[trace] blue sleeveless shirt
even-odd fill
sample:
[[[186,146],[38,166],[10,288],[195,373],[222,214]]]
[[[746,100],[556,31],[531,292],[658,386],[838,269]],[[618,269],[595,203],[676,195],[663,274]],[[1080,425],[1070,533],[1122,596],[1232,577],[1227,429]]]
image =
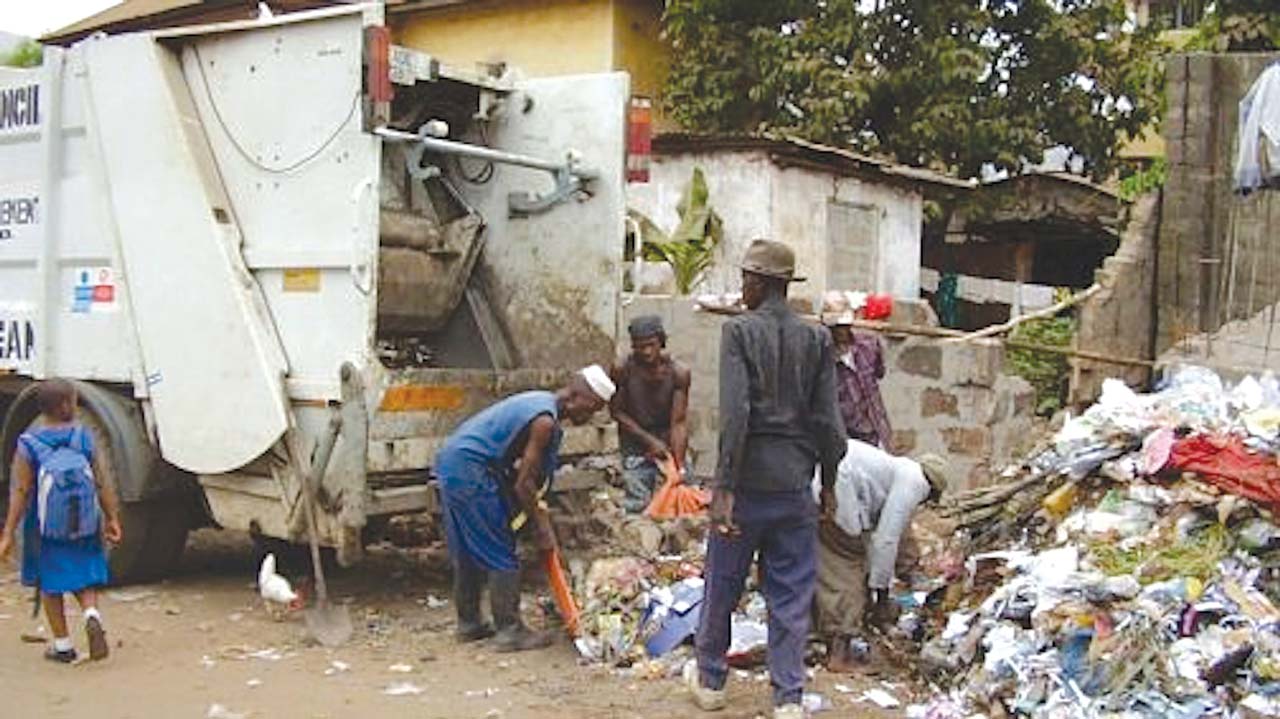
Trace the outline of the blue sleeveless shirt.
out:
[[[563,432],[560,427],[556,398],[553,393],[545,391],[529,391],[515,395],[495,404],[466,420],[449,438],[440,452],[442,460],[459,461],[484,465],[504,473],[517,458],[512,455],[514,442],[534,419],[545,414],[556,420],[556,425],[543,457],[543,474],[548,479],[553,476],[558,465],[558,458]]]

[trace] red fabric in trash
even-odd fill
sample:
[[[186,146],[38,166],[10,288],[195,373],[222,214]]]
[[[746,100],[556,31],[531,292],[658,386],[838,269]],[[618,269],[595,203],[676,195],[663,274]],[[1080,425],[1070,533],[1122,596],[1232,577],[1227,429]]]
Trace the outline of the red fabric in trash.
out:
[[[1175,441],[1171,452],[1168,467],[1195,473],[1199,479],[1230,493],[1250,499],[1275,511],[1280,511],[1280,469],[1274,456],[1250,452],[1239,437],[1233,436],[1226,438],[1195,435]]]

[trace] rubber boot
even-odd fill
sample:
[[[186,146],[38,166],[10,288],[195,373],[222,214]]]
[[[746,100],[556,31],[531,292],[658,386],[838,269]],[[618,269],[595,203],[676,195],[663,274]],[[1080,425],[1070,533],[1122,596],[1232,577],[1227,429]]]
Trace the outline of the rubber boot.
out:
[[[457,624],[454,638],[460,643],[473,642],[491,637],[494,633],[493,626],[481,619],[480,601],[485,579],[484,571],[465,562],[456,562],[454,568],[454,583],[453,592],[457,615]]]
[[[495,572],[490,575],[490,589],[492,609],[497,631],[493,644],[494,651],[503,653],[545,648],[551,644],[551,637],[545,633],[532,631],[523,623],[520,613],[520,580],[518,571],[511,572]]]

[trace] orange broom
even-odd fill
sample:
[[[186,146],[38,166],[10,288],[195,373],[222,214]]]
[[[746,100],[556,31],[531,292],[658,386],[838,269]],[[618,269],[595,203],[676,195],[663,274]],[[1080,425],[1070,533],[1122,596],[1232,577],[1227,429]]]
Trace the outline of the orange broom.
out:
[[[580,614],[572,593],[570,584],[565,573],[558,548],[545,554],[545,566],[553,598],[565,625],[567,631],[571,638],[576,638],[579,633],[579,626]]]

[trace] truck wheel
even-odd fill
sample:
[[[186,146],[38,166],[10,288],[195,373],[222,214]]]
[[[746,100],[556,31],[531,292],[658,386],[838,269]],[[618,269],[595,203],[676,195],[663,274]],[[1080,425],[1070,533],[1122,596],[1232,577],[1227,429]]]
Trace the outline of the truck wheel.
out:
[[[158,578],[171,569],[180,557],[186,540],[188,515],[178,502],[158,499],[138,502],[121,502],[122,543],[108,550],[111,584],[121,584]],[[128,471],[150,471],[152,466],[132,467],[129,460],[145,454],[139,452],[140,447],[150,450],[141,429],[124,408],[122,401],[106,391],[77,381],[80,405],[80,420],[91,433],[104,479],[119,492],[122,473]],[[3,472],[0,476],[0,495],[8,502],[8,473],[20,434],[39,420],[33,385],[20,394],[10,409],[3,428]]]

